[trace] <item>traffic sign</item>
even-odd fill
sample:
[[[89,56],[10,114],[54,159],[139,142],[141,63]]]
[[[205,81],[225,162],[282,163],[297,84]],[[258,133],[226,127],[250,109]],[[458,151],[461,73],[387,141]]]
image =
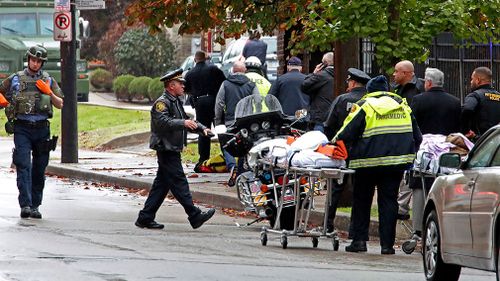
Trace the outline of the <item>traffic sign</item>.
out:
[[[90,10],[101,9],[105,9],[105,1],[103,0],[76,0],[76,5],[77,9],[82,10]]]
[[[71,13],[69,12],[55,12],[54,15],[54,40],[58,41],[67,42],[71,42],[72,38],[71,25]]]
[[[54,0],[54,7],[56,11],[70,12],[70,0]]]

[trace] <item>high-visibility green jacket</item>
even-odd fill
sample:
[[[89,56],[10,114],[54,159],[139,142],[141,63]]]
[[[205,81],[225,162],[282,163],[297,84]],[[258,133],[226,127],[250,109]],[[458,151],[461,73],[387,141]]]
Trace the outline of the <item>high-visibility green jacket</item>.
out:
[[[342,127],[334,138],[334,140],[342,140],[350,147],[349,154],[349,168],[353,169],[388,166],[406,169],[412,164],[417,150],[422,140],[422,136],[417,124],[405,99],[403,99],[395,94],[387,92],[375,92],[366,95],[355,105],[346,119]]]
[[[255,83],[260,93],[263,97],[265,97],[269,91],[271,87],[271,84],[266,78],[259,74],[254,72],[247,72],[245,75],[253,82]]]

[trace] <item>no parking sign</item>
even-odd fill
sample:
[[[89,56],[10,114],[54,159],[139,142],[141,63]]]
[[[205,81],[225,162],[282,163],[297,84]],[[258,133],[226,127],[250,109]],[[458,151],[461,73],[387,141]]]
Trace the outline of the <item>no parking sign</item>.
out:
[[[72,40],[71,23],[71,13],[69,12],[55,12],[54,15],[54,40],[59,41],[65,42],[69,42]]]

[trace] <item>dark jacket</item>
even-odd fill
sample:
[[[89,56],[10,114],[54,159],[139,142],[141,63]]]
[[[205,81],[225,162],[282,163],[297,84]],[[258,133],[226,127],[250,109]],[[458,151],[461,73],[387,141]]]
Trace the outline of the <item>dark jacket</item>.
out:
[[[267,45],[264,41],[255,39],[251,40],[249,38],[245,44],[245,45],[242,51],[242,56],[246,58],[250,57],[251,56],[256,56],[260,60],[262,65],[266,64]]]
[[[312,73],[312,74],[307,75],[301,87],[302,91],[306,94],[310,96],[310,102],[309,111],[312,123],[322,123],[326,120],[329,108],[334,98],[334,69],[331,65],[316,74]]]
[[[189,118],[183,108],[182,103],[178,98],[173,96],[170,93],[166,92],[156,100],[151,109],[151,120],[150,124],[151,128],[150,148],[159,151],[170,151],[181,152],[184,146],[187,142],[187,129],[184,125],[184,121]],[[201,133],[207,128],[199,122],[197,122],[198,128],[194,132]]]
[[[412,110],[422,134],[438,134],[447,135],[451,133],[459,132],[460,128],[460,120],[461,104],[458,98],[448,93],[446,93],[442,87],[433,87],[428,91],[414,96],[411,106]]]
[[[307,95],[302,92],[301,87],[302,84],[306,75],[295,69],[278,77],[276,81],[272,85],[270,90],[268,94],[273,95],[277,97],[280,103],[285,114],[293,116],[297,110],[304,109],[308,108],[310,99]]]
[[[346,118],[350,112],[353,104],[359,101],[367,92],[365,87],[355,87],[350,92],[340,95],[333,101],[329,111],[328,117],[324,123],[325,129],[325,133],[330,140],[338,131],[342,126]]]
[[[215,65],[204,62],[199,62],[185,75],[185,92],[191,95],[196,101],[196,98],[205,95],[210,95],[214,97],[216,96],[221,84],[225,79],[224,73]]]
[[[407,99],[408,106],[412,104],[413,97],[418,94],[425,91],[423,82],[415,76],[413,76],[412,80],[404,85],[396,85],[394,89],[394,92],[403,98]]]
[[[469,130],[473,130],[478,135],[484,134],[487,130],[495,125],[500,123],[500,93],[494,89],[488,84],[480,86],[471,93],[467,95],[464,101],[461,118],[462,132],[466,134]]]
[[[225,124],[227,126],[231,125],[234,121],[235,117],[235,109],[238,102],[243,98],[252,94],[260,94],[254,82],[250,81],[248,77],[245,74],[241,73],[239,74],[233,74],[229,76],[227,80],[223,82],[216,98],[215,107],[215,125]]]

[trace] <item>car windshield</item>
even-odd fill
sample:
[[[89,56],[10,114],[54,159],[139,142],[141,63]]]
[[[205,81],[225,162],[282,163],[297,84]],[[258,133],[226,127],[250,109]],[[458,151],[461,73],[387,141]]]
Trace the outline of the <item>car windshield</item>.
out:
[[[43,14],[44,13],[39,14],[40,18],[40,31],[38,31],[37,26],[37,13],[18,13],[16,14],[0,14],[0,34],[5,35],[19,35],[23,36],[40,35],[52,35],[53,31],[52,26],[53,25],[52,18],[52,14],[47,13]]]

